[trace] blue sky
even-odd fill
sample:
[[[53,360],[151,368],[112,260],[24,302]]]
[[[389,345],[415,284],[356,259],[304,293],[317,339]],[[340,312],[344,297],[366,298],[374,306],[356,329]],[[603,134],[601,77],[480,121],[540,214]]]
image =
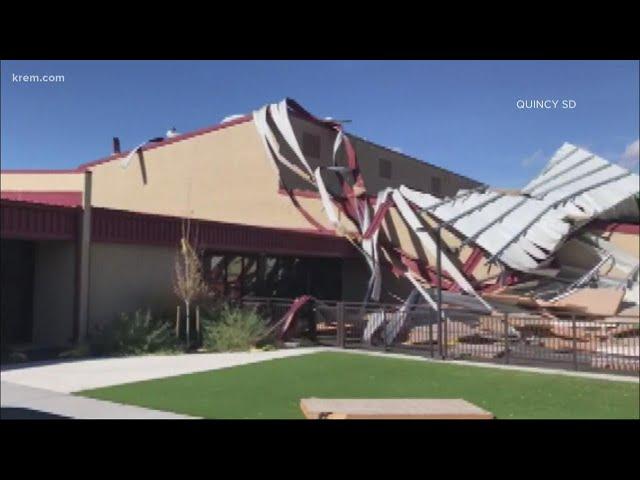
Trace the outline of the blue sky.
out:
[[[1,156],[3,169],[44,168],[69,168],[110,154],[112,136],[119,136],[124,150],[149,138],[162,135],[174,125],[181,133],[214,124],[227,115],[249,112],[265,104],[290,96],[318,116],[352,120],[346,130],[381,144],[498,187],[518,187],[534,176],[564,140],[581,145],[611,160],[630,165],[637,171],[639,116],[639,61],[344,61],[3,61],[1,65]],[[574,100],[577,108],[537,110],[517,108],[517,100]],[[28,83],[12,81],[14,74],[64,75],[64,83]]]

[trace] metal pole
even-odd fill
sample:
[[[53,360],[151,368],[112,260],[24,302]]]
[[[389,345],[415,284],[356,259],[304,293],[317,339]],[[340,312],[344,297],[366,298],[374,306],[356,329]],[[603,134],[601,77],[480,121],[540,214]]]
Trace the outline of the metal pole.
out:
[[[504,360],[505,358],[505,363],[509,364],[510,361],[509,356],[510,354],[509,335],[508,313],[504,313],[504,337],[505,349],[505,353]]]
[[[387,351],[389,350],[387,331],[387,318],[386,311],[383,306],[382,313],[382,328],[384,343],[384,350]]]
[[[431,319],[430,320],[428,326],[428,334],[429,344],[430,354],[433,359],[434,356],[433,335],[432,329],[433,323]],[[429,315],[431,315],[431,312],[429,312]]]
[[[200,346],[201,340],[200,318],[200,313],[199,306],[198,304],[196,307],[196,342],[198,347]]]
[[[344,306],[343,302],[338,302],[336,306],[337,314],[337,334],[338,346],[341,348],[345,348],[345,334],[344,311]]]
[[[190,316],[190,304],[186,303],[185,307],[186,313],[186,341],[187,349],[189,349],[191,345],[190,332],[190,325],[191,321]]]
[[[177,306],[176,317],[175,334],[177,339],[181,338],[180,337],[180,307],[179,305]]]
[[[572,315],[572,329],[573,357],[573,362],[574,370],[578,371],[577,343],[577,328],[575,319],[575,315]]]
[[[438,319],[438,341],[440,357],[444,359],[445,355],[443,343],[445,335],[443,334],[442,299],[442,278],[441,255],[441,245],[442,241],[441,236],[441,232],[442,224],[439,224],[437,231],[437,253],[436,258],[438,281],[437,311]]]

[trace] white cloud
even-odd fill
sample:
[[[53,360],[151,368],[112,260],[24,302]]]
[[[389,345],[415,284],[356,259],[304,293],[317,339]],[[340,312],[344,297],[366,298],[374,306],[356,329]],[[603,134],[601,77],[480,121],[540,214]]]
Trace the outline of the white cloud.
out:
[[[537,150],[536,152],[529,156],[524,158],[520,161],[522,167],[528,167],[545,160],[544,154],[542,150]]]
[[[403,150],[399,147],[392,147],[392,150],[395,151],[399,153],[403,153]]]
[[[640,162],[640,140],[636,140],[630,144],[626,146],[624,153],[622,154],[618,163],[622,166],[626,168],[631,169],[635,168]]]

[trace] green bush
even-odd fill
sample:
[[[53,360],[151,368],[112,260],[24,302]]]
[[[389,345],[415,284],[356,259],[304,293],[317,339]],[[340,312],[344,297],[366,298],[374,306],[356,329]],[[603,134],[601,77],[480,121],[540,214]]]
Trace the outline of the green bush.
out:
[[[59,358],[74,359],[79,359],[88,357],[92,354],[91,345],[87,343],[83,343],[68,350],[63,351],[59,354]]]
[[[28,356],[23,352],[16,351],[6,346],[2,348],[1,363],[21,363],[29,361]]]
[[[175,352],[179,350],[179,343],[174,334],[172,325],[170,322],[154,318],[149,310],[138,310],[132,314],[124,313],[109,324],[95,332],[90,341],[90,351],[96,355],[137,355],[153,353]]]
[[[214,315],[210,316],[203,320],[202,340],[203,348],[210,351],[224,352],[233,351],[245,351],[256,345],[267,331],[266,323],[254,310],[244,310],[240,308],[225,306]]]

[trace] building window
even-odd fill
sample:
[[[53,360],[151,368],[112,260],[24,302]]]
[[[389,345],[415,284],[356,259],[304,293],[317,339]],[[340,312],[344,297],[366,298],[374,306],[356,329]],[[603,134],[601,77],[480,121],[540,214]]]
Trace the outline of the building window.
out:
[[[380,159],[379,162],[379,177],[387,179],[391,179],[392,173],[392,168],[391,163],[389,160],[385,159]]]
[[[221,298],[236,300],[244,296],[259,296],[289,298],[295,298],[305,293],[320,299],[337,300],[341,298],[342,292],[341,274],[342,264],[340,259],[278,256],[221,254],[210,251],[205,252],[204,274],[211,291]]]
[[[305,156],[318,159],[320,158],[320,137],[316,135],[311,134],[307,132],[303,132],[303,142],[302,149]]]
[[[442,190],[442,183],[441,178],[437,177],[431,177],[431,193],[435,195],[440,195]]]

